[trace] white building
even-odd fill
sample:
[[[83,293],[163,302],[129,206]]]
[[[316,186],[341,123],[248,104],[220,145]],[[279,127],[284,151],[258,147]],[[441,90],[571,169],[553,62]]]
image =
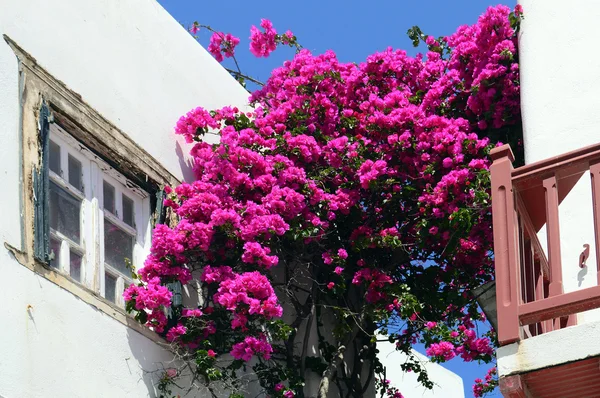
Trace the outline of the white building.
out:
[[[440,365],[436,363],[431,362],[428,357],[413,350],[412,354],[414,355],[425,370],[429,378],[434,384],[433,389],[426,389],[418,379],[418,374],[411,372],[403,372],[400,365],[409,361],[408,355],[395,350],[395,344],[385,341],[376,343],[379,351],[378,357],[382,364],[386,369],[386,378],[390,380],[392,386],[398,388],[405,398],[465,398],[463,381],[461,377]]]
[[[120,295],[128,274],[110,266],[111,259],[129,253],[139,267],[148,249],[155,187],[180,181],[190,174],[186,148],[175,140],[172,132],[179,115],[196,106],[211,108],[245,104],[248,94],[155,0],[52,0],[0,0],[0,142],[0,185],[3,191],[0,230],[0,299],[3,330],[0,341],[0,397],[137,397],[154,396],[156,374],[150,374],[172,358],[157,343],[160,339],[125,315]],[[52,215],[50,222],[52,232],[51,247],[57,254],[55,269],[47,269],[34,259],[34,174],[38,160],[38,129],[42,100],[49,106],[57,123],[51,124],[49,145]],[[71,137],[75,136],[94,152],[83,150]],[[119,171],[112,171],[97,155],[104,157]],[[72,210],[82,205],[81,220]],[[112,241],[104,254],[104,241]]]
[[[0,0],[0,138],[0,185],[3,191],[0,230],[0,298],[3,329],[0,341],[0,397],[155,397],[157,379],[173,357],[160,345],[161,339],[125,314],[121,294],[125,285],[132,282],[126,270],[118,266],[124,257],[133,259],[133,266],[141,266],[148,251],[157,191],[166,184],[175,184],[191,176],[187,147],[172,134],[174,124],[181,114],[198,105],[212,110],[226,105],[245,106],[249,94],[156,2],[152,0]],[[436,383],[450,386],[435,393],[413,395],[447,397],[451,388],[462,398],[462,381],[433,363],[428,366]],[[44,238],[34,226],[45,221],[50,224],[49,251],[54,255],[49,268],[35,258],[44,256]],[[408,375],[395,381],[402,390],[414,388],[415,381]],[[49,187],[40,187],[44,171],[49,174]],[[392,372],[397,358],[387,366]]]
[[[526,167],[510,170],[507,151],[496,151],[496,173],[492,171],[493,204],[497,283],[498,323],[501,347],[497,352],[501,390],[505,397],[598,397],[600,389],[598,374],[600,317],[600,262],[600,184],[600,133],[600,95],[600,55],[595,51],[597,22],[600,17],[600,2],[580,0],[568,4],[554,0],[520,0],[525,15],[520,36],[521,97]]]

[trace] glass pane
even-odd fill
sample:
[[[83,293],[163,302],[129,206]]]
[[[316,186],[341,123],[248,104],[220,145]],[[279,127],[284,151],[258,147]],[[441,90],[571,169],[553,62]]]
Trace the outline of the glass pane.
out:
[[[49,164],[50,170],[54,172],[59,175],[61,175],[60,146],[52,141],[50,141],[49,148]]]
[[[113,224],[105,218],[104,225],[104,246],[105,262],[126,275],[130,275],[130,270],[127,269],[125,262],[126,257],[130,262],[133,258],[133,237],[122,230]]]
[[[79,243],[80,241],[80,217],[81,201],[71,195],[54,183],[50,181],[50,227],[55,230],[60,232],[73,241]]]
[[[117,278],[112,275],[108,273],[105,273],[105,298],[113,302],[114,303],[116,303],[116,286]]]
[[[122,197],[123,217],[123,221],[127,224],[133,227],[134,227],[134,204],[133,200],[129,198],[125,195],[123,193]]]
[[[59,260],[60,254],[61,241],[53,238],[51,238],[50,241],[50,253],[53,254],[53,258],[50,261],[50,265],[53,267],[58,269],[60,264]]]
[[[70,253],[70,276],[74,279],[79,282],[81,282],[81,266],[82,256],[72,251]]]
[[[115,191],[114,187],[105,181],[103,181],[103,204],[104,210],[109,212],[115,215]]]
[[[68,179],[70,184],[81,191],[83,191],[82,180],[82,165],[80,161],[69,155],[68,158]]]

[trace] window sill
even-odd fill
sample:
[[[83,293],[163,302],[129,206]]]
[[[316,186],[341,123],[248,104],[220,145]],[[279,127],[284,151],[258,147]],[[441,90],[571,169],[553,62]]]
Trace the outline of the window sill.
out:
[[[35,259],[31,256],[5,242],[4,246],[14,257],[18,263],[70,293],[87,304],[137,332],[145,337],[169,350],[169,344],[160,336],[149,328],[139,323],[122,308],[100,296],[91,290],[43,263]]]

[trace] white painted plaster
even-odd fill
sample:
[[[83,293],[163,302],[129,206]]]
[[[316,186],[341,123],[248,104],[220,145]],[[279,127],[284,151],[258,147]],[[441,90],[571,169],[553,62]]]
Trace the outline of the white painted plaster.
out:
[[[417,379],[418,375],[415,373],[407,373],[403,372],[400,366],[408,360],[408,356],[401,352],[395,350],[395,345],[386,341],[376,343],[379,351],[378,358],[386,368],[386,377],[391,381],[391,385],[396,386],[405,398],[465,398],[464,391],[463,380],[457,375],[438,364],[432,362],[425,356],[415,351],[412,352],[419,360],[426,370],[430,379],[435,385],[432,390],[425,388]]]
[[[0,242],[8,241],[19,248],[21,239],[20,218],[20,196],[19,181],[20,177],[18,156],[20,152],[19,129],[19,123],[20,108],[18,100],[18,67],[14,53],[9,47],[0,43],[0,143],[0,160],[0,187],[2,187],[2,194],[0,198],[2,222],[0,226]],[[5,227],[11,225],[10,229]]]
[[[520,40],[521,94],[526,162],[530,163],[600,142],[600,73],[600,54],[592,50],[597,29],[597,22],[600,18],[600,2],[583,0],[569,6],[558,0],[520,0],[525,13]],[[597,285],[590,176],[586,173],[559,207],[563,278],[565,293]],[[600,320],[600,310],[578,314],[578,323]],[[590,256],[584,269],[579,268],[579,258],[585,243],[590,244]],[[541,241],[547,239],[543,230],[539,237]]]
[[[508,375],[532,371],[556,365],[580,360],[600,355],[600,322],[589,322],[544,334],[499,348],[496,353],[498,358],[497,365],[500,378]]]
[[[189,176],[186,157],[188,146],[174,140],[173,126],[180,115],[197,106],[215,108],[226,105],[244,106],[249,95],[154,0],[0,0],[0,34],[6,34],[35,58],[42,67],[77,93],[93,108],[117,126],[179,178]],[[4,41],[0,40],[0,174],[2,221],[0,225],[0,298],[3,329],[0,333],[0,396],[5,398],[52,397],[137,397],[154,396],[153,382],[146,372],[159,368],[172,357],[158,345],[17,263],[2,246],[4,242],[20,248],[19,172],[20,168],[18,70],[16,57]],[[434,390],[439,397],[463,397],[461,379],[436,364],[427,363],[427,367],[434,381],[444,388]],[[396,364],[401,360],[395,353],[381,359],[389,363],[389,371],[407,397],[434,396],[417,388],[414,374],[402,375]],[[315,391],[319,379],[310,377],[309,384]],[[208,142],[216,142],[217,137],[207,137]]]
[[[598,129],[600,125],[600,97],[597,92],[600,87],[600,54],[593,51],[600,12],[600,3],[593,0],[578,0],[566,6],[564,1],[554,0],[520,0],[519,3],[523,6],[525,17],[522,23],[520,42],[521,93],[525,135],[526,158],[529,163],[595,143],[600,140]]]
[[[172,356],[153,342],[80,300],[44,278],[36,275],[10,258],[7,250],[0,250],[0,300],[2,307],[3,326],[0,335],[0,350],[3,358],[0,362],[0,396],[7,397],[146,397],[153,388],[152,376],[143,372],[162,369],[160,362],[168,364]]]
[[[130,137],[179,179],[190,175],[186,157],[189,147],[174,140],[173,128],[179,116],[196,106],[214,108],[226,105],[244,106],[249,94],[200,46],[155,0],[0,0],[0,35],[6,34],[37,60],[39,64]],[[74,397],[140,397],[155,396],[153,383],[144,371],[152,371],[169,362],[171,356],[154,342],[85,303],[72,294],[18,264],[3,246],[5,242],[21,248],[19,171],[20,167],[18,71],[17,59],[4,40],[0,39],[0,185],[3,191],[0,200],[0,295],[2,322],[0,334],[0,396],[5,398]]]
[[[82,95],[83,99],[137,142],[176,176],[181,178],[185,174],[177,151],[187,154],[186,144],[180,151],[173,137],[173,127],[180,116],[194,107],[201,106],[211,109],[227,105],[244,106],[247,102],[248,94],[155,0],[82,0],[0,0],[0,34],[6,34],[31,55],[47,70],[74,91]],[[14,60],[7,51],[6,45],[2,39],[2,65]],[[13,76],[13,81],[3,80],[1,84],[11,86],[14,92],[16,74],[8,73]],[[5,97],[4,87],[0,86]]]

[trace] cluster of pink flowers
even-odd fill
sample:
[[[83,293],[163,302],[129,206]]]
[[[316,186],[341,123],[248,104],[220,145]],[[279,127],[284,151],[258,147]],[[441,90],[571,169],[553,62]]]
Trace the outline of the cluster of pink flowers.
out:
[[[315,56],[305,49],[274,71],[264,87],[251,95],[252,112],[230,107],[212,111],[197,107],[180,118],[174,131],[190,142],[196,179],[167,190],[165,205],[179,220],[174,226],[159,225],[154,232],[151,252],[140,272],[141,284],[128,287],[124,295],[157,331],[165,328],[164,308],[170,305],[171,293],[164,285],[176,281],[186,284],[196,277],[207,287],[204,308],[186,309],[178,324],[166,332],[169,340],[212,338],[217,325],[225,325],[233,336],[228,347],[218,348],[246,362],[256,355],[268,360],[273,350],[271,336],[264,326],[282,315],[283,310],[271,281],[280,267],[294,266],[311,275],[322,290],[321,299],[339,303],[338,296],[353,293],[352,301],[359,301],[384,322],[398,316],[415,323],[420,312],[428,320],[422,333],[436,334],[459,318],[466,324],[427,347],[427,354],[441,361],[459,356],[466,360],[487,358],[492,352],[490,339],[476,336],[468,311],[469,289],[491,279],[492,260],[488,186],[488,153],[493,144],[487,136],[490,130],[519,123],[518,65],[516,61],[516,31],[509,21],[509,8],[501,6],[489,8],[476,25],[463,27],[444,40],[426,39],[430,46],[446,45],[451,51],[446,58],[434,51],[413,58],[404,51],[390,49],[371,55],[361,64],[339,62],[333,51]],[[291,31],[279,36],[268,19],[261,21],[261,30],[252,27],[251,50],[256,56],[268,57],[278,43],[292,44],[296,41]],[[228,35],[214,34],[209,49],[217,59],[230,56],[239,40]],[[222,139],[215,146],[201,141],[208,131],[218,132]],[[452,303],[443,311],[438,309],[440,296]],[[407,338],[416,343],[418,332]],[[427,303],[432,294],[437,304]]]
[[[431,357],[437,357],[443,359],[444,361],[448,361],[456,356],[455,349],[454,345],[447,341],[443,341],[439,343],[434,343],[429,346],[426,351],[426,354]]]
[[[270,359],[272,351],[273,351],[271,345],[267,342],[265,337],[262,335],[257,338],[251,336],[247,337],[241,342],[234,345],[230,353],[234,358],[239,360],[250,361],[254,355],[261,355],[266,360]]]
[[[479,398],[483,397],[486,393],[491,392],[497,386],[498,382],[496,375],[497,375],[497,367],[492,367],[487,373],[484,380],[479,378],[475,379],[475,383],[472,388],[474,397]]]
[[[274,29],[271,21],[267,19],[262,19],[260,25],[264,30],[262,33],[254,24],[251,28],[250,45],[250,51],[257,57],[268,57],[276,48],[277,31]]]
[[[222,62],[224,58],[229,58],[234,56],[235,48],[240,42],[239,38],[234,36],[229,33],[218,32],[214,32],[210,39],[210,42],[207,49],[215,58],[218,62]]]
[[[384,380],[379,380],[376,384],[377,387],[382,391],[381,396],[385,396],[387,398],[404,398],[404,397],[397,388],[391,385],[391,381],[388,379],[382,379]]]
[[[260,315],[267,319],[271,319],[274,317],[281,317],[282,313],[282,307],[278,304],[278,299],[267,277],[256,271],[239,274],[235,274],[232,278],[221,281],[220,286],[217,292],[214,296],[214,301],[230,311],[236,312],[236,316],[232,322],[232,328],[240,327],[245,328],[247,321],[247,315]]]
[[[172,342],[176,340],[178,338],[183,335],[187,332],[187,328],[181,324],[178,324],[178,325],[170,329],[169,330],[166,336],[167,340],[167,341]]]
[[[250,52],[257,57],[268,57],[277,47],[280,44],[287,46],[299,48],[296,37],[289,29],[284,34],[278,34],[271,21],[267,19],[261,19],[260,27],[263,29],[262,31],[257,27],[253,25],[250,30]],[[206,25],[206,29],[213,32],[207,48],[218,62],[223,62],[225,58],[231,58],[235,56],[236,47],[240,43],[240,39],[230,33],[215,31]],[[196,37],[201,27],[196,21],[189,27],[189,32]]]
[[[478,337],[473,328],[468,328],[464,325],[460,325],[457,330],[450,332],[450,341],[443,341],[431,344],[426,350],[426,354],[442,362],[447,361],[459,355],[464,361],[469,362],[474,360],[481,359],[486,356],[491,356],[493,352],[490,339],[486,337]],[[471,322],[470,327],[474,326]],[[429,324],[426,326],[430,329]]]

